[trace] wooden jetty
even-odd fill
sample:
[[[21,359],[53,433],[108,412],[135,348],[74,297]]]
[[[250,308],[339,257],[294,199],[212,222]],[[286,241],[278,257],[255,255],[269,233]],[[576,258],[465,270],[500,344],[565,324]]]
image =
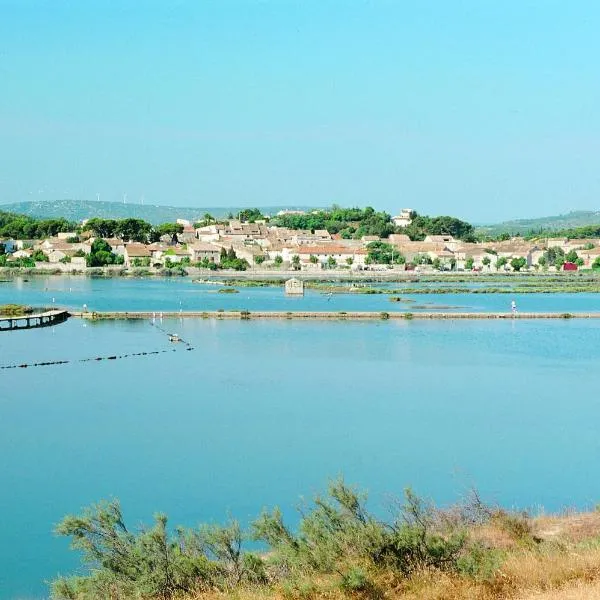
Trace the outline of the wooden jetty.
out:
[[[11,331],[51,326],[64,322],[69,318],[70,314],[67,310],[51,310],[40,313],[30,314],[26,314],[18,316],[8,316],[0,317],[0,331]]]
[[[154,319],[195,318],[225,320],[248,319],[341,320],[470,320],[557,319],[600,319],[600,312],[519,312],[514,314],[510,312],[420,312],[334,311],[259,311],[233,310],[231,311],[174,311],[152,312],[148,311],[116,312],[112,311],[80,312],[71,312],[72,316],[90,319]]]

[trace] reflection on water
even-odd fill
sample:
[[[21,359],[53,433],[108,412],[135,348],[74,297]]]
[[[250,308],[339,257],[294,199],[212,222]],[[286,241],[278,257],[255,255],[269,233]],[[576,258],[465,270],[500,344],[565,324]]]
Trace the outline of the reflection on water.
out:
[[[121,278],[110,279],[62,276],[31,277],[26,283],[19,277],[12,283],[0,284],[0,304],[11,302],[40,306],[53,305],[81,310],[84,304],[91,310],[140,311],[211,311],[215,310],[332,311],[403,311],[430,310],[478,312],[483,311],[510,311],[511,300],[515,299],[521,312],[600,312],[600,295],[592,293],[530,294],[400,294],[402,302],[390,301],[390,294],[328,294],[317,290],[307,289],[304,297],[286,297],[282,287],[238,288],[238,294],[214,293],[223,286],[194,283],[188,278],[147,278],[143,279]],[[414,283],[377,285],[395,289],[420,287]],[[444,287],[443,283],[434,283],[434,288]],[[503,284],[492,283],[493,288]],[[469,286],[483,285],[475,283]]]
[[[552,510],[565,505],[592,506],[600,495],[595,469],[600,453],[597,424],[600,411],[597,382],[600,325],[597,321],[340,322],[165,320],[162,331],[145,321],[88,322],[72,319],[59,327],[0,334],[0,364],[65,360],[70,364],[0,371],[0,565],[0,599],[40,597],[45,589],[43,581],[73,568],[77,559],[66,551],[66,542],[50,535],[53,525],[64,515],[102,498],[120,497],[129,522],[147,521],[160,509],[170,513],[173,524],[225,519],[229,513],[248,523],[266,505],[279,504],[289,515],[299,497],[322,489],[328,478],[341,473],[369,490],[375,507],[381,506],[388,492],[400,494],[406,484],[442,503],[451,501],[475,484],[485,499],[518,506],[543,505]],[[176,333],[194,346],[194,351],[174,350],[164,331]],[[85,357],[127,355],[127,359],[80,362]]]

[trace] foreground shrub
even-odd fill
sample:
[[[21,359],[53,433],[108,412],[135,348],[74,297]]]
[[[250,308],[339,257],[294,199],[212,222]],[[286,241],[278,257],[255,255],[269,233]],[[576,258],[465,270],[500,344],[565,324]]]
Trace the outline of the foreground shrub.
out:
[[[433,570],[474,574],[486,573],[485,560],[473,552],[466,553],[465,517],[442,513],[407,489],[404,502],[397,503],[394,518],[389,522],[380,521],[366,510],[367,497],[347,485],[341,479],[331,482],[326,495],[317,497],[301,511],[302,518],[295,532],[285,524],[280,510],[264,511],[252,525],[249,534],[245,534],[235,520],[225,525],[205,525],[195,529],[179,527],[170,532],[166,515],[156,514],[153,526],[133,532],[126,527],[118,501],[104,502],[86,509],[81,516],[68,516],[57,527],[57,534],[71,538],[73,548],[79,550],[90,570],[87,576],[57,579],[52,586],[53,599],[98,600],[106,598],[171,598],[183,594],[214,590],[228,593],[242,586],[277,585],[287,596],[301,596],[312,576],[336,576],[340,590],[350,593],[374,593],[375,588],[367,574],[371,569],[390,570],[401,576],[408,576],[418,571]],[[250,538],[265,545],[267,551],[262,556],[242,549],[245,539]]]
[[[166,516],[161,514],[155,516],[154,526],[135,533],[130,532],[125,525],[119,504],[114,501],[99,504],[85,510],[82,516],[68,516],[56,527],[57,534],[72,537],[72,547],[82,552],[84,562],[91,566],[90,575],[83,577],[60,578],[51,585],[53,598],[98,600],[102,598],[143,597],[171,598],[176,593],[197,591],[205,589],[226,589],[245,581],[264,581],[260,559],[252,555],[241,555],[242,534],[238,523],[233,521],[226,526],[204,526],[197,530],[179,528],[172,534],[168,533]]]

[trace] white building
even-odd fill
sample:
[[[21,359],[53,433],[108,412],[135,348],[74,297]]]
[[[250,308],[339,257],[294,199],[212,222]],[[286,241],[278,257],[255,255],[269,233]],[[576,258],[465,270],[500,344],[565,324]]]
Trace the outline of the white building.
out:
[[[395,226],[400,227],[406,227],[412,223],[412,217],[414,213],[413,209],[405,208],[401,210],[399,215],[392,217],[392,221]]]

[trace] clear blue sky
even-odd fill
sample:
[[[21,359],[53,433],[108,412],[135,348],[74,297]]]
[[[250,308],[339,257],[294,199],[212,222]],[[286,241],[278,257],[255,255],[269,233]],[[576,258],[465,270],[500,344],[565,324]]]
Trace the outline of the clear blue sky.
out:
[[[194,206],[264,205],[371,205],[393,213],[405,205],[425,214],[453,214],[479,222],[600,207],[600,2],[589,0],[405,0],[198,0],[192,1],[0,0],[0,202],[63,198],[121,200],[125,191],[129,201]]]

